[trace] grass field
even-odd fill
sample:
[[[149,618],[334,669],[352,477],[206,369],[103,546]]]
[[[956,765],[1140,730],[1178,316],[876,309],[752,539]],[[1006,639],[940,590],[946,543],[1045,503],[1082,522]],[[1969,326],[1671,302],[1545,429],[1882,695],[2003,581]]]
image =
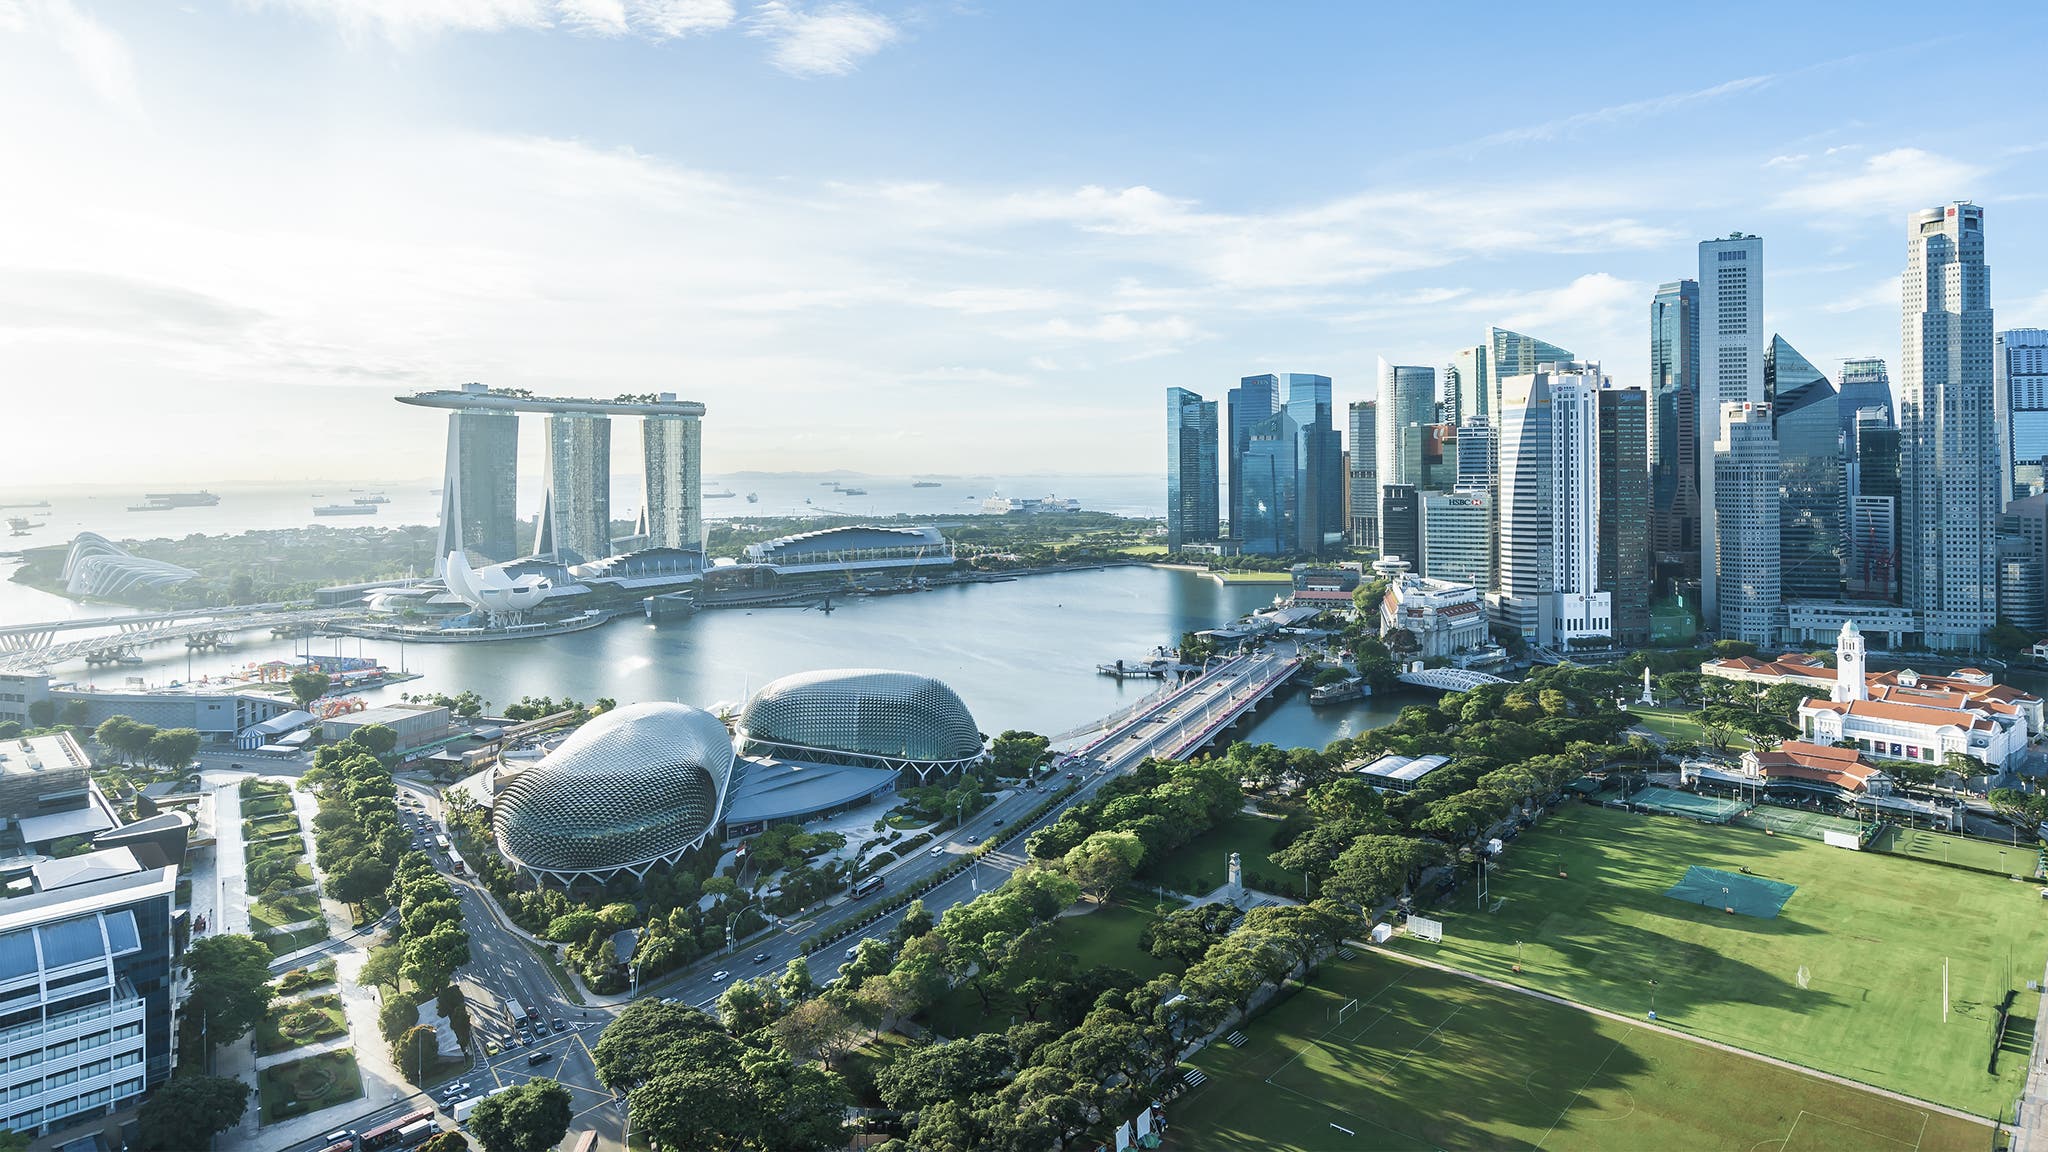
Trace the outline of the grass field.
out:
[[[1168,1109],[1173,1126],[1167,1147],[1179,1152],[1541,1148],[1554,1150],[1723,1149],[1729,1152],[1819,1152],[1846,1148],[1888,1152],[1980,1152],[1993,1146],[1990,1128],[1733,1054],[1368,952],[1353,961],[1331,961],[1313,984],[1251,1023],[1245,1048],[1215,1043],[1189,1061],[1209,1078]],[[1358,1001],[1341,1025],[1331,1020],[1340,1005]]]
[[[1577,806],[1556,813],[1516,841],[1492,876],[1487,911],[1475,911],[1471,886],[1447,899],[1441,946],[1400,938],[1420,955],[1635,1017],[1654,1005],[1664,1023],[1689,1032],[1989,1117],[2009,1107],[2022,1090],[2038,994],[2025,991],[2048,955],[2048,931],[2034,887],[1872,852],[1855,853],[1788,836]],[[1683,902],[1664,895],[1693,865],[1752,873],[1798,886],[1778,917],[1764,921]],[[2008,989],[2015,989],[2014,1022],[1996,1077],[1986,1074],[1994,1009]],[[1944,1020],[1944,964],[1949,984]]]
[[[1628,710],[1641,726],[1666,739],[1676,741],[1698,742],[1704,739],[1703,730],[1692,712],[1672,710],[1647,708],[1639,704],[1631,704]]]
[[[1227,878],[1228,853],[1238,851],[1246,877],[1272,874],[1280,871],[1266,858],[1275,850],[1274,837],[1281,827],[1281,820],[1240,812],[1214,828],[1144,868],[1142,878],[1194,896],[1204,896],[1222,886]]]
[[[1923,830],[1892,827],[1887,830],[1870,846],[1876,850],[1912,856],[1995,872],[2005,875],[2034,876],[2039,862],[2039,845],[2025,839],[2015,844],[1971,839]]]

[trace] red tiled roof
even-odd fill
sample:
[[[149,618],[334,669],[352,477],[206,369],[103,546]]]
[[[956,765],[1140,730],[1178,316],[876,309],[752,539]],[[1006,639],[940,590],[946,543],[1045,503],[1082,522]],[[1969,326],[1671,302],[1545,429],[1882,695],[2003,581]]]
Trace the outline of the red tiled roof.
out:
[[[1440,611],[1440,615],[1451,616],[1468,615],[1482,611],[1481,606],[1475,602],[1462,602],[1447,606]]]
[[[1760,769],[1766,777],[1810,780],[1826,783],[1852,791],[1865,791],[1868,778],[1878,770],[1864,762],[1857,751],[1799,741],[1786,741],[1779,749],[1757,753],[1756,759]]]

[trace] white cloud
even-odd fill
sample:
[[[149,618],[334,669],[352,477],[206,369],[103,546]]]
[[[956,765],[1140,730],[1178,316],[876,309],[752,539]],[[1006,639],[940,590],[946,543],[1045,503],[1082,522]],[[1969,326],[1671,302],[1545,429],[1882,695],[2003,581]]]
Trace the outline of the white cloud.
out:
[[[656,42],[726,28],[738,18],[733,0],[243,0],[257,7],[277,7],[333,22],[354,35],[373,31],[398,44],[442,32],[493,32],[511,29],[535,30],[561,27],[578,33],[611,37],[632,35]]]
[[[125,41],[107,26],[79,9],[71,0],[22,0],[12,3],[0,3],[0,31],[52,42],[102,104],[126,112],[137,111],[140,105],[133,60]]]
[[[1668,94],[1580,113],[1535,125],[1507,130],[1486,137],[1480,143],[1491,144],[1551,141],[1575,135],[1580,129],[1618,124],[1655,117],[1695,104],[1711,101],[1768,86],[1776,77],[1769,75],[1757,75],[1733,80],[1698,90]]]
[[[1911,210],[1969,197],[1973,185],[1984,177],[1987,170],[1977,165],[1917,148],[1903,147],[1871,156],[1856,168],[1822,177],[1780,192],[1771,205],[1775,209],[1819,217],[1810,222],[1826,226],[1831,218],[1837,223],[1861,223],[1873,216],[1900,216]]]
[[[771,41],[770,60],[777,68],[796,76],[839,76],[853,72],[863,60],[898,38],[899,30],[889,19],[854,3],[833,3],[813,8],[787,0],[764,0],[752,18],[751,33]]]
[[[1762,165],[1766,168],[1787,168],[1799,166],[1811,157],[1806,153],[1775,155]]]

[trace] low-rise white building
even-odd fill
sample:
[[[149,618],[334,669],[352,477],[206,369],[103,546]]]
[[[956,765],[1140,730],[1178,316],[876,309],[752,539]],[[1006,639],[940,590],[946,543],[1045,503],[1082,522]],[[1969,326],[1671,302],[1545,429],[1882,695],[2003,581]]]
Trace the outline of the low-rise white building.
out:
[[[1487,616],[1477,588],[1471,584],[1412,575],[1405,561],[1389,560],[1375,564],[1376,572],[1390,581],[1379,612],[1382,635],[1403,628],[1415,635],[1418,646],[1414,654],[1423,659],[1441,659],[1485,645],[1489,638]]]
[[[1989,673],[1966,667],[1946,676],[1923,675],[1910,670],[1867,675],[1863,640],[1853,621],[1844,624],[1838,643],[1836,677],[1829,700],[1809,699],[1797,712],[1803,738],[1819,745],[1853,741],[1856,747],[1874,757],[1941,765],[1952,753],[1967,756],[1995,768],[2005,768],[2021,755],[2043,728],[2043,702],[2039,696],[1995,683]]]

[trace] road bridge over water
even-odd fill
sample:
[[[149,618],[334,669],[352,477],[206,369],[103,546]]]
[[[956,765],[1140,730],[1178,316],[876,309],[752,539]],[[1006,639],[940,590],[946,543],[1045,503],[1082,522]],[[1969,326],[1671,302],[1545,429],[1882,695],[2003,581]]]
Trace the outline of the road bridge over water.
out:
[[[317,627],[361,615],[360,609],[319,609],[307,604],[277,603],[40,622],[0,627],[0,671],[39,671],[70,660],[117,657],[148,646],[181,640],[220,636],[233,632],[289,626]]]
[[[1414,686],[1436,689],[1448,692],[1467,691],[1486,684],[1510,683],[1507,678],[1467,669],[1441,668],[1426,668],[1400,674],[1398,678],[1401,682]]]

